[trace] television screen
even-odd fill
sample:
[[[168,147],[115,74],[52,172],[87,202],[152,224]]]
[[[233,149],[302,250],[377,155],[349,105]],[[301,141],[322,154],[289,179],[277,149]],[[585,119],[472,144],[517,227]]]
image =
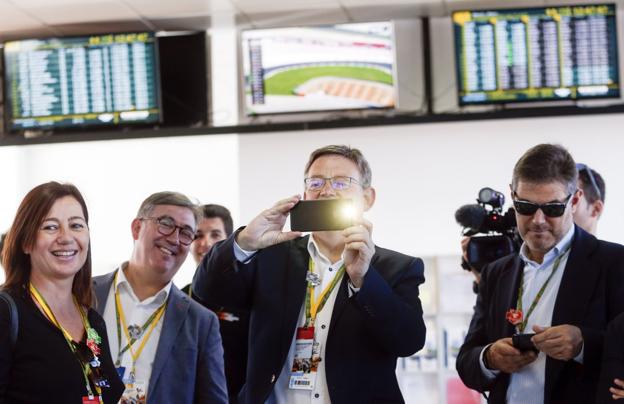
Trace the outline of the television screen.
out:
[[[46,129],[61,127],[103,125],[118,125],[159,122],[161,118],[158,79],[157,57],[154,34],[150,33],[126,33],[83,37],[40,39],[7,42],[4,47],[6,110],[7,126],[9,130]]]
[[[616,30],[616,6],[612,4],[595,5],[563,6],[538,8],[467,11],[454,12],[452,17],[454,29],[459,105],[601,98],[616,98],[620,96]]]
[[[393,108],[396,102],[394,62],[393,25],[389,22],[377,22],[322,26],[251,30],[242,32],[244,66],[246,111],[248,115],[312,111],[376,108]]]

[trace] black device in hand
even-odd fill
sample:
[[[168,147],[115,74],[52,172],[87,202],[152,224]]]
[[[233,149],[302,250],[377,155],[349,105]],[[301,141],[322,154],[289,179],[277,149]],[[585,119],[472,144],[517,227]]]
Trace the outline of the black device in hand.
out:
[[[294,206],[290,212],[290,220],[291,230],[296,231],[321,231],[342,230],[353,225],[354,215],[353,203],[351,199],[319,199],[317,200],[301,200]]]
[[[512,335],[512,345],[516,348],[522,352],[532,350],[537,353],[540,351],[535,347],[531,339],[536,333],[520,333]]]

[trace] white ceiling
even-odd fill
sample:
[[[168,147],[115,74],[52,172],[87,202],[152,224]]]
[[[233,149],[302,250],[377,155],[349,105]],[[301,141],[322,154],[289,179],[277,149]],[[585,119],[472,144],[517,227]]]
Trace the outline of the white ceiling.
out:
[[[554,4],[587,3],[600,2],[594,0],[486,0],[0,0],[0,42],[13,39],[141,30],[202,30],[210,27],[210,17],[216,13],[226,12],[235,14],[237,23],[242,26],[255,27],[359,21],[448,15],[453,10],[464,8],[539,6]],[[619,3],[624,0],[615,0]]]

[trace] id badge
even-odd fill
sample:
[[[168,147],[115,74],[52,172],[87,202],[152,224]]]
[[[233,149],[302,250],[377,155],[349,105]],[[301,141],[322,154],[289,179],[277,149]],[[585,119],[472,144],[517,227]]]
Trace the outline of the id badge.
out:
[[[98,396],[83,396],[82,399],[82,403],[85,404],[100,404],[100,397]]]
[[[145,382],[141,381],[136,381],[132,384],[127,384],[124,392],[119,402],[121,404],[146,404],[146,386]]]
[[[310,390],[314,389],[317,372],[317,362],[313,362],[314,357],[315,345],[319,344],[314,342],[314,327],[301,327],[297,329],[295,345],[295,353],[290,375],[289,384],[289,389]]]

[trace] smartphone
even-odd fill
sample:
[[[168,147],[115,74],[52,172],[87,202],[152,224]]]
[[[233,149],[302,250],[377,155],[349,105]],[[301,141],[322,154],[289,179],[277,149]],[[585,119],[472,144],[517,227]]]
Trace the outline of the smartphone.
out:
[[[353,225],[354,221],[354,211],[352,199],[320,199],[318,200],[301,200],[290,210],[290,220],[291,230],[296,231],[327,231],[342,230]]]
[[[536,352],[539,352],[531,340],[535,333],[525,333],[521,334],[516,334],[512,335],[512,345],[519,350],[523,352],[525,351],[532,350]]]

